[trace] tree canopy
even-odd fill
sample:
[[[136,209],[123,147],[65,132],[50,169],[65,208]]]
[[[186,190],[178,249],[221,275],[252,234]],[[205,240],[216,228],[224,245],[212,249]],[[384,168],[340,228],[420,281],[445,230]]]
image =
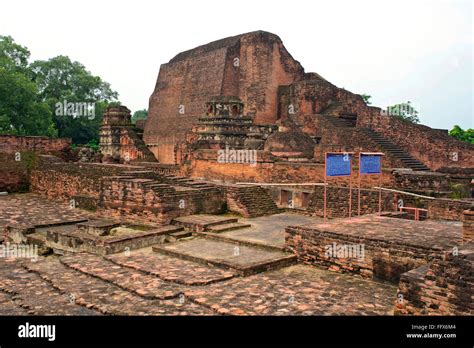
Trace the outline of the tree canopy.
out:
[[[137,120],[143,119],[146,119],[148,115],[148,110],[146,109],[142,109],[144,110],[139,110],[134,112],[131,119],[134,124]]]
[[[39,135],[56,136],[57,132],[54,126],[52,119],[51,111],[46,103],[42,101],[38,94],[38,89],[36,84],[32,81],[28,64],[30,53],[27,48],[16,44],[10,36],[0,36],[0,133],[6,134],[23,135]]]
[[[102,115],[109,103],[117,101],[118,93],[112,90],[110,84],[89,72],[84,65],[65,56],[59,56],[46,60],[40,60],[29,63],[30,52],[27,48],[17,44],[10,36],[0,36],[0,133],[24,135],[41,135],[67,137],[72,138],[74,143],[85,144],[98,139],[98,132],[102,119]],[[64,109],[72,107],[75,112],[57,112],[62,110],[64,105]],[[86,105],[87,109],[77,112],[78,107]]]
[[[469,143],[474,144],[474,129],[468,128],[470,129],[464,130],[460,127],[461,126],[456,125],[449,131],[449,135],[457,139],[457,140],[464,141]]]

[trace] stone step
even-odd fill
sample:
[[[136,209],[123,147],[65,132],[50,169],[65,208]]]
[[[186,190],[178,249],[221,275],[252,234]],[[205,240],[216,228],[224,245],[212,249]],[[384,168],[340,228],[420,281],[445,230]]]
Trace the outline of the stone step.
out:
[[[183,230],[182,231],[170,233],[170,236],[177,238],[175,239],[180,239],[192,236],[192,232]]]
[[[153,251],[163,254],[172,256],[202,264],[215,266],[220,268],[234,271],[242,276],[246,276],[257,273],[290,265],[296,263],[296,256],[285,252],[265,250],[260,248],[221,241],[218,241],[205,238],[198,238],[190,240],[181,241],[163,246],[154,246]]]
[[[89,316],[100,315],[97,311],[77,305],[67,294],[53,287],[36,274],[30,272],[23,267],[23,264],[35,264],[43,258],[39,257],[40,260],[23,262],[19,260],[12,261],[5,258],[0,258],[0,295],[5,294],[9,299],[8,303],[0,303],[0,311],[1,315],[40,315],[44,316],[49,315],[85,315]],[[7,308],[10,311],[6,312]]]
[[[233,223],[237,222],[239,218],[217,216],[215,215],[207,215],[203,214],[201,215],[191,215],[180,217],[173,219],[171,223],[174,225],[182,226],[194,232],[201,232],[206,230],[211,226]]]
[[[251,227],[251,224],[248,224],[236,222],[234,223],[228,223],[216,225],[209,226],[206,230],[217,233],[227,231],[236,230]]]
[[[370,129],[362,128],[361,131],[369,137],[373,141],[379,145],[385,152],[402,162],[405,167],[415,170],[423,171],[427,171],[431,170],[420,161],[412,157],[412,156],[397,145],[392,142],[376,132]]]
[[[116,265],[110,261],[98,256],[85,253],[69,256],[64,256],[60,258],[60,262],[67,267],[74,270],[101,280],[114,285],[122,289],[136,294],[142,297],[153,299],[166,299],[178,297],[182,291],[176,284],[165,282],[155,276],[142,273],[129,268]]]
[[[123,253],[107,256],[106,259],[119,266],[126,267],[148,274],[155,276],[163,280],[168,282],[191,286],[199,286],[206,285],[230,279],[236,275],[235,273],[212,266],[203,266],[197,267],[195,262],[183,260],[179,258],[160,254],[152,251],[150,248],[130,252],[127,256]]]
[[[243,245],[263,249],[273,251],[278,251],[285,252],[284,246],[280,246],[270,245],[267,243],[259,241],[237,238],[232,237],[232,235],[225,233],[203,232],[198,234],[202,237],[213,240],[226,242],[238,245]]]
[[[44,261],[25,263],[24,267],[30,272],[36,274],[48,284],[62,293],[72,298],[75,304],[108,315],[179,315],[184,312],[190,315],[200,315],[213,313],[188,301],[181,305],[176,298],[162,299],[178,295],[182,291],[175,284],[163,282],[157,278],[151,279],[140,274],[136,271],[125,270],[111,263],[107,264],[94,264],[98,258],[92,261],[81,254],[79,258],[69,259],[68,266],[63,258],[62,261],[45,259]]]

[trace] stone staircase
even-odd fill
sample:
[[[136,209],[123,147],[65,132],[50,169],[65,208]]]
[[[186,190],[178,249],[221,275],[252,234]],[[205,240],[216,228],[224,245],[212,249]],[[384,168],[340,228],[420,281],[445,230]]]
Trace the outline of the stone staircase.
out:
[[[414,158],[408,153],[395,144],[378,133],[370,129],[366,128],[360,128],[360,131],[364,134],[381,148],[383,152],[387,153],[397,160],[402,163],[405,168],[411,169],[415,171],[431,171],[425,164]]]
[[[337,116],[325,115],[321,115],[324,119],[328,121],[332,126],[339,128],[354,128],[356,125],[356,120],[354,119],[345,118]]]
[[[226,187],[227,201],[229,210],[239,213],[246,217],[253,217],[276,214],[279,210],[276,204],[268,192],[263,188],[257,185],[253,186],[230,185]]]

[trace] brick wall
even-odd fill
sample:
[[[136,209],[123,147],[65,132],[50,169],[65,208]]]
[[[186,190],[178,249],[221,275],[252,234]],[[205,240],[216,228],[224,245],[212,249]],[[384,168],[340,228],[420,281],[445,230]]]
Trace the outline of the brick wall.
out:
[[[183,172],[193,177],[232,182],[288,183],[319,183],[324,182],[324,164],[317,163],[279,162],[268,162],[264,160],[264,155],[260,150],[257,154],[258,163],[254,166],[243,163],[218,163],[216,159],[217,157],[217,151],[207,151],[201,150],[200,155],[195,157]],[[379,181],[378,177],[372,176],[366,176],[362,181],[362,187],[369,187],[378,186]],[[390,185],[392,182],[390,171],[383,170],[382,185]],[[334,178],[327,181],[332,184],[337,185],[349,185],[349,179]],[[352,178],[354,184],[357,180],[357,174],[355,171]],[[358,170],[354,167],[354,171]]]
[[[35,159],[35,154],[31,152],[20,152],[21,160],[16,162],[14,153],[0,153],[0,191],[15,192],[19,192],[28,191],[29,187],[29,174]]]
[[[474,208],[470,207],[472,208],[463,212],[463,240],[466,242],[474,240]]]
[[[98,198],[100,191],[100,183],[103,176],[116,175],[127,169],[125,167],[109,165],[97,165],[73,163],[45,163],[43,162],[31,172],[31,191],[45,195],[50,198],[66,200],[78,195]]]
[[[405,272],[420,266],[434,259],[440,259],[443,253],[439,249],[427,247],[422,248],[401,243],[395,243],[389,240],[368,238],[361,236],[356,236],[337,234],[310,226],[288,226],[285,231],[285,248],[297,255],[299,261],[312,265],[320,266],[343,273],[354,273],[366,278],[377,278],[397,283],[401,275]],[[364,245],[364,252],[363,257],[336,257],[327,254],[327,247],[335,244],[340,245]]]
[[[474,315],[474,310],[472,304],[472,291],[474,284],[472,274],[474,267],[473,261],[474,249],[474,243],[471,242],[453,250],[446,254],[445,258],[435,260],[429,264],[418,268],[403,274],[399,282],[398,295],[395,304],[395,314],[407,315]]]
[[[19,191],[23,192],[29,190],[29,175],[36,161],[37,154],[51,154],[66,158],[69,156],[71,140],[66,138],[53,139],[45,137],[5,135],[0,135],[0,191],[16,192]]]
[[[424,163],[433,170],[436,170],[443,167],[471,167],[474,162],[474,145],[456,140],[447,134],[423,125],[418,125],[390,116],[383,116],[379,114],[369,118],[365,118],[363,126],[365,126],[373,129],[405,150],[414,157]],[[452,153],[457,153],[457,161],[452,160]]]
[[[288,84],[303,77],[304,71],[300,64],[291,57],[284,47],[281,41],[276,35],[264,32],[254,32],[216,41],[179,54],[166,64],[161,65],[155,89],[150,99],[149,114],[144,133],[144,139],[161,163],[175,163],[177,146],[185,141],[185,137],[200,116],[205,114],[205,104],[212,96],[227,95],[236,95],[245,103],[245,113],[254,115],[255,124],[275,123],[277,111],[277,86]],[[179,113],[179,105],[184,105],[184,114]]]
[[[162,185],[156,186],[156,181],[151,179],[116,177],[108,177],[103,179],[101,183],[99,203],[99,213],[108,217],[112,216],[129,220],[146,221],[169,224],[172,219],[181,216],[200,213],[209,214],[216,214],[225,212],[225,204],[226,200],[223,191],[217,188],[211,188],[207,189],[179,191],[169,185]]]
[[[451,220],[458,221],[463,221],[463,212],[468,209],[474,204],[474,200],[466,200],[452,199],[438,198],[436,199],[427,201],[427,206],[429,217],[433,219]]]
[[[14,153],[18,151],[27,151],[39,153],[45,153],[56,154],[69,151],[71,144],[71,139],[67,138],[52,138],[36,136],[26,136],[4,135],[0,135],[0,152],[7,153]]]

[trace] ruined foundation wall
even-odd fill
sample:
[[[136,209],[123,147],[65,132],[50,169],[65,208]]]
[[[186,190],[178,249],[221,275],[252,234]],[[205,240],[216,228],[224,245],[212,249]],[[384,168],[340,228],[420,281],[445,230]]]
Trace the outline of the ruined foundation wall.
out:
[[[24,151],[47,154],[56,154],[68,151],[70,148],[72,140],[69,138],[52,138],[37,136],[27,136],[5,135],[0,135],[0,153],[12,153]]]
[[[285,229],[285,248],[297,255],[299,261],[307,264],[320,266],[343,273],[354,273],[366,278],[377,278],[397,283],[401,275],[405,272],[420,266],[434,259],[440,259],[443,253],[438,250],[426,248],[425,250],[405,244],[397,244],[382,240],[373,240],[369,238],[335,234],[328,232],[307,227],[290,226]],[[351,258],[332,257],[326,254],[326,246],[333,245],[364,245],[364,257],[359,258],[355,257]]]
[[[258,162],[255,166],[244,163],[219,163],[212,156],[203,158],[196,158],[192,160],[186,171],[192,177],[231,182],[281,183],[305,183],[309,182],[314,183],[319,183],[324,182],[324,164],[310,163],[286,162]],[[369,187],[378,186],[379,180],[376,176],[368,176],[363,178],[362,187]],[[383,171],[382,184],[389,186],[392,182],[390,171]],[[349,179],[334,178],[330,180],[331,185],[349,185]],[[203,154],[208,153],[217,158],[216,151],[202,151]],[[355,184],[357,177],[357,173],[353,173],[353,184]],[[256,158],[261,158],[259,153]]]
[[[31,152],[21,152],[22,161],[15,161],[15,153],[0,153],[0,191],[15,192],[24,192],[29,190],[29,175],[35,155]]]
[[[472,299],[473,294],[474,280],[472,272],[474,268],[473,256],[474,254],[474,241],[448,253],[445,258],[435,260],[429,264],[410,271],[402,275],[398,288],[398,295],[395,304],[395,314],[404,315],[473,315],[474,311]]]
[[[31,191],[42,194],[52,199],[68,200],[77,195],[99,198],[101,180],[104,176],[117,175],[126,170],[126,168],[121,166],[105,165],[96,165],[72,163],[41,163],[31,172]]]
[[[69,155],[71,139],[67,138],[52,139],[47,137],[30,136],[0,135],[0,191],[15,192],[21,192],[28,191],[29,187],[29,178],[30,172],[34,167],[38,154],[50,154],[59,156],[65,158]]]
[[[152,179],[130,179],[124,178],[110,177],[104,179],[101,184],[99,202],[100,214],[110,217],[123,218],[129,220],[146,221],[157,223],[169,224],[173,218],[186,215],[199,214],[216,214],[225,212],[225,204],[226,200],[223,191],[217,188],[180,191],[169,185],[156,185]]]

